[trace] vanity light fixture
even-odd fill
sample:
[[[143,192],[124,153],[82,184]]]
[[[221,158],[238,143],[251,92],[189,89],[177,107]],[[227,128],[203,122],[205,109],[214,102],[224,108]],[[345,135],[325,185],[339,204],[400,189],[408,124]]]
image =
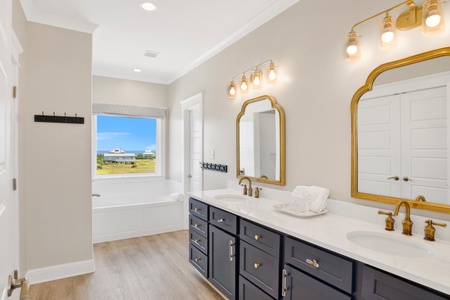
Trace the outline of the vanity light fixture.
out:
[[[347,36],[345,55],[348,60],[354,60],[360,57],[359,35],[356,33],[355,28],[359,25],[381,15],[386,15],[380,22],[380,38],[380,49],[384,50],[393,48],[396,44],[396,31],[395,27],[400,30],[409,30],[421,26],[423,34],[427,35],[444,31],[445,29],[445,24],[440,0],[426,0],[424,5],[416,6],[413,0],[407,0],[359,22],[352,26],[351,30]],[[398,16],[397,20],[393,20],[389,13],[389,12],[403,5],[407,5],[409,8]]]
[[[270,63],[269,68],[267,72],[267,83],[275,83],[277,78],[276,66],[273,61],[269,59],[238,74],[233,77],[228,88],[228,98],[235,98],[237,94],[237,90],[236,85],[234,79],[242,74],[240,82],[240,89],[241,93],[247,93],[250,84],[255,90],[261,87],[263,83],[263,73],[259,67],[266,63]],[[249,81],[247,81],[246,73],[251,71]]]

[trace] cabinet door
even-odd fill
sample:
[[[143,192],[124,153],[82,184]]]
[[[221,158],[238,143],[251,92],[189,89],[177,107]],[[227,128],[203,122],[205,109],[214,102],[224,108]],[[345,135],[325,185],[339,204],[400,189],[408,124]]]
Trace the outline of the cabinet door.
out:
[[[287,299],[292,300],[296,299],[309,300],[349,300],[353,299],[351,295],[348,295],[338,290],[333,288],[310,276],[289,266],[285,265],[285,269],[287,272],[287,277],[283,279],[284,281],[283,285],[286,289],[286,293],[283,299]]]
[[[249,281],[244,278],[243,276],[239,276],[239,299],[242,300],[273,300],[273,298],[266,294],[254,285]]]
[[[440,300],[449,299],[448,295],[438,295],[433,292],[412,284],[406,281],[364,265],[363,270],[363,276],[362,295],[364,299],[371,300],[385,300],[383,299],[392,300],[420,300],[424,299],[429,300]]]
[[[229,234],[214,226],[210,226],[209,237],[209,264],[210,268],[209,277],[209,281],[229,299],[236,299],[237,275],[237,258],[236,254],[238,249],[236,244],[237,240],[235,236]]]

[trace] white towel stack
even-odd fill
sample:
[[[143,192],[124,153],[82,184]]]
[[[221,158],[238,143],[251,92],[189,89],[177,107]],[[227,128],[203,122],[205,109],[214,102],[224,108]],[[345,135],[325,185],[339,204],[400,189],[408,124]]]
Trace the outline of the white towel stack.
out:
[[[170,194],[170,196],[172,199],[176,201],[183,202],[183,194],[181,193],[174,193]]]
[[[318,213],[323,211],[326,207],[326,201],[329,195],[329,190],[325,188],[314,186],[297,186],[291,195],[295,196],[308,199],[308,206],[310,211]]]

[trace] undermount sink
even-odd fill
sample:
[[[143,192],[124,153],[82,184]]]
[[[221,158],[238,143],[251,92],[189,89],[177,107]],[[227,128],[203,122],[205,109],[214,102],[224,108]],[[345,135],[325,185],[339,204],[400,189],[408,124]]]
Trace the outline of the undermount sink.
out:
[[[355,231],[347,234],[347,239],[352,242],[362,247],[383,253],[398,256],[416,258],[421,258],[435,256],[436,252],[434,248],[424,242],[413,240],[405,236],[397,236],[392,234],[401,234],[399,233],[388,232],[384,233],[365,231]]]
[[[219,195],[215,195],[214,198],[218,200],[224,201],[228,201],[228,202],[232,201],[237,202],[241,202],[245,201],[248,197],[242,195],[230,194],[223,194]]]

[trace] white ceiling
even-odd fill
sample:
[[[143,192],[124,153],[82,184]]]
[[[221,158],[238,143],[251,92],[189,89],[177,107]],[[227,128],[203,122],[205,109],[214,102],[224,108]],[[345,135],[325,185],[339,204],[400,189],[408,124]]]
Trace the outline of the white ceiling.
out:
[[[229,0],[225,1],[211,0],[149,0],[159,6],[157,12],[147,12],[139,8],[139,0],[21,0],[26,17],[30,21],[84,32],[93,33],[93,74],[159,83],[169,84],[209,58],[300,0]],[[159,52],[158,56],[154,58],[144,56],[145,50]],[[142,69],[141,73],[133,72],[134,68]]]

